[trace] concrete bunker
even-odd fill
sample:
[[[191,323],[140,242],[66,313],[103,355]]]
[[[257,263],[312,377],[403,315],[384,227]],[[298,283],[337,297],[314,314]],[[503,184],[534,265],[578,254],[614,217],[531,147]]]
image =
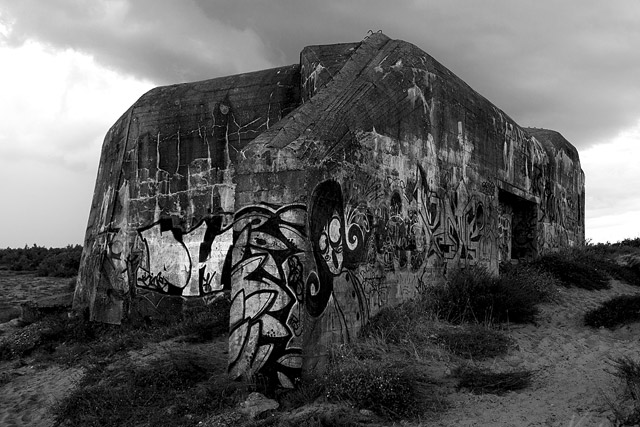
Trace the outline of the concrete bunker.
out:
[[[332,343],[349,340],[369,318],[385,307],[410,299],[434,284],[445,282],[447,272],[456,267],[479,264],[496,273],[500,262],[529,256],[584,242],[584,177],[576,150],[558,132],[522,127],[430,56],[412,44],[377,33],[357,43],[305,47],[296,65],[203,81],[156,88],[141,97],[112,127],[104,141],[74,300],[75,309],[88,310],[91,320],[117,324],[133,316],[164,316],[190,304],[207,304],[218,298],[230,298],[229,372],[234,376],[259,374],[290,388],[303,369],[312,367]]]

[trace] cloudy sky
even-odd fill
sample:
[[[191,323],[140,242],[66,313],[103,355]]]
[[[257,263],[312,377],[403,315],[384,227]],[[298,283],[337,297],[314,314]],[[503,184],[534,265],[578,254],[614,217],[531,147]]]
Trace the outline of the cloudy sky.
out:
[[[406,40],[425,50],[522,125],[556,129],[578,148],[587,180],[586,236],[594,241],[615,241],[628,237],[640,237],[640,1],[636,0],[463,0],[322,0],[0,0],[0,248],[35,244],[53,247],[82,243],[89,212],[103,137],[120,115],[146,91],[154,86],[205,79],[295,63],[305,45],[360,41],[371,30],[381,30],[390,37]]]

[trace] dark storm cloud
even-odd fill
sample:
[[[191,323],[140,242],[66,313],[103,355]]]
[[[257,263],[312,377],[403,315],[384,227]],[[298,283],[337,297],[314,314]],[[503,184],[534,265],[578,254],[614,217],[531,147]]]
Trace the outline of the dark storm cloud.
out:
[[[548,127],[559,131],[580,148],[613,137],[620,130],[634,125],[640,117],[640,54],[640,2],[629,0],[605,2],[589,0],[517,2],[510,0],[450,1],[305,1],[295,0],[255,1],[244,0],[222,1],[195,0],[73,1],[0,0],[0,10],[14,22],[8,41],[16,45],[29,38],[36,38],[59,47],[69,47],[93,54],[98,61],[110,67],[162,84],[201,79],[297,62],[300,50],[306,45],[358,41],[370,31],[383,30],[388,36],[412,42],[433,56],[524,126]]]
[[[206,17],[195,3],[188,1],[154,0],[121,1],[117,0],[48,0],[44,2],[33,0],[20,1],[0,0],[0,7],[3,20],[9,23],[10,31],[5,43],[16,46],[32,38],[56,48],[71,48],[94,56],[97,61],[110,68],[162,84],[201,79],[271,66],[263,57],[264,46],[255,33],[230,27],[214,17]]]

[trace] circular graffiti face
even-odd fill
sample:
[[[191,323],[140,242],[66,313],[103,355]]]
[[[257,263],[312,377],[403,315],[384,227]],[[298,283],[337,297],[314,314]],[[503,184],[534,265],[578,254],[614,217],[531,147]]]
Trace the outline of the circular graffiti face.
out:
[[[329,269],[334,274],[340,274],[342,269],[343,257],[343,250],[340,217],[335,213],[334,213],[328,224],[323,229],[318,241],[318,244],[321,254]]]

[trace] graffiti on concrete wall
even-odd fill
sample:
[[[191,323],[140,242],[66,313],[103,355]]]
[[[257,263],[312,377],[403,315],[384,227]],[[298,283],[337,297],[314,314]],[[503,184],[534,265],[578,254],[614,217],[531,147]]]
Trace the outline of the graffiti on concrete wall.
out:
[[[512,248],[512,225],[513,209],[509,205],[502,203],[499,204],[498,227],[498,258],[499,262],[507,261],[511,260]]]
[[[223,290],[223,270],[232,242],[232,230],[230,224],[224,224],[224,216],[218,215],[202,221],[194,228],[184,233],[180,227],[174,227],[170,217],[138,230],[138,235],[143,247],[141,260],[137,270],[137,287],[169,295],[187,296],[202,296]]]
[[[449,263],[473,264],[490,258],[496,242],[493,194],[472,194],[462,182],[451,193],[428,183],[425,170],[419,165],[406,181],[395,178],[381,182],[359,184],[357,180],[344,181],[326,180],[315,186],[309,204],[274,206],[263,204],[241,208],[227,223],[224,216],[212,216],[185,233],[168,218],[137,230],[141,252],[136,275],[136,287],[166,295],[203,296],[230,288],[232,304],[230,314],[229,369],[232,376],[259,374],[286,387],[292,387],[301,370],[305,328],[310,322],[320,326],[326,342],[349,340],[369,318],[383,307],[413,297],[438,277],[442,278]]]
[[[323,329],[337,337],[336,340],[349,340],[352,333],[357,330],[369,317],[369,306],[362,284],[362,279],[358,273],[358,268],[366,265],[368,256],[367,251],[373,249],[370,243],[371,235],[371,216],[362,205],[349,203],[345,206],[342,186],[337,181],[330,180],[320,183],[315,189],[311,199],[309,211],[309,237],[314,268],[309,274],[306,285],[305,306],[307,313],[313,318],[323,318]]]
[[[259,372],[286,387],[293,387],[293,381],[298,377],[302,362],[300,337],[301,329],[301,309],[305,296],[303,289],[304,267],[300,260],[307,248],[307,239],[305,229],[307,217],[305,205],[293,204],[276,209],[263,205],[243,208],[236,213],[233,226],[234,242],[231,259],[230,274],[232,286],[231,295],[229,354],[229,369],[232,376],[244,375],[250,377]]]

